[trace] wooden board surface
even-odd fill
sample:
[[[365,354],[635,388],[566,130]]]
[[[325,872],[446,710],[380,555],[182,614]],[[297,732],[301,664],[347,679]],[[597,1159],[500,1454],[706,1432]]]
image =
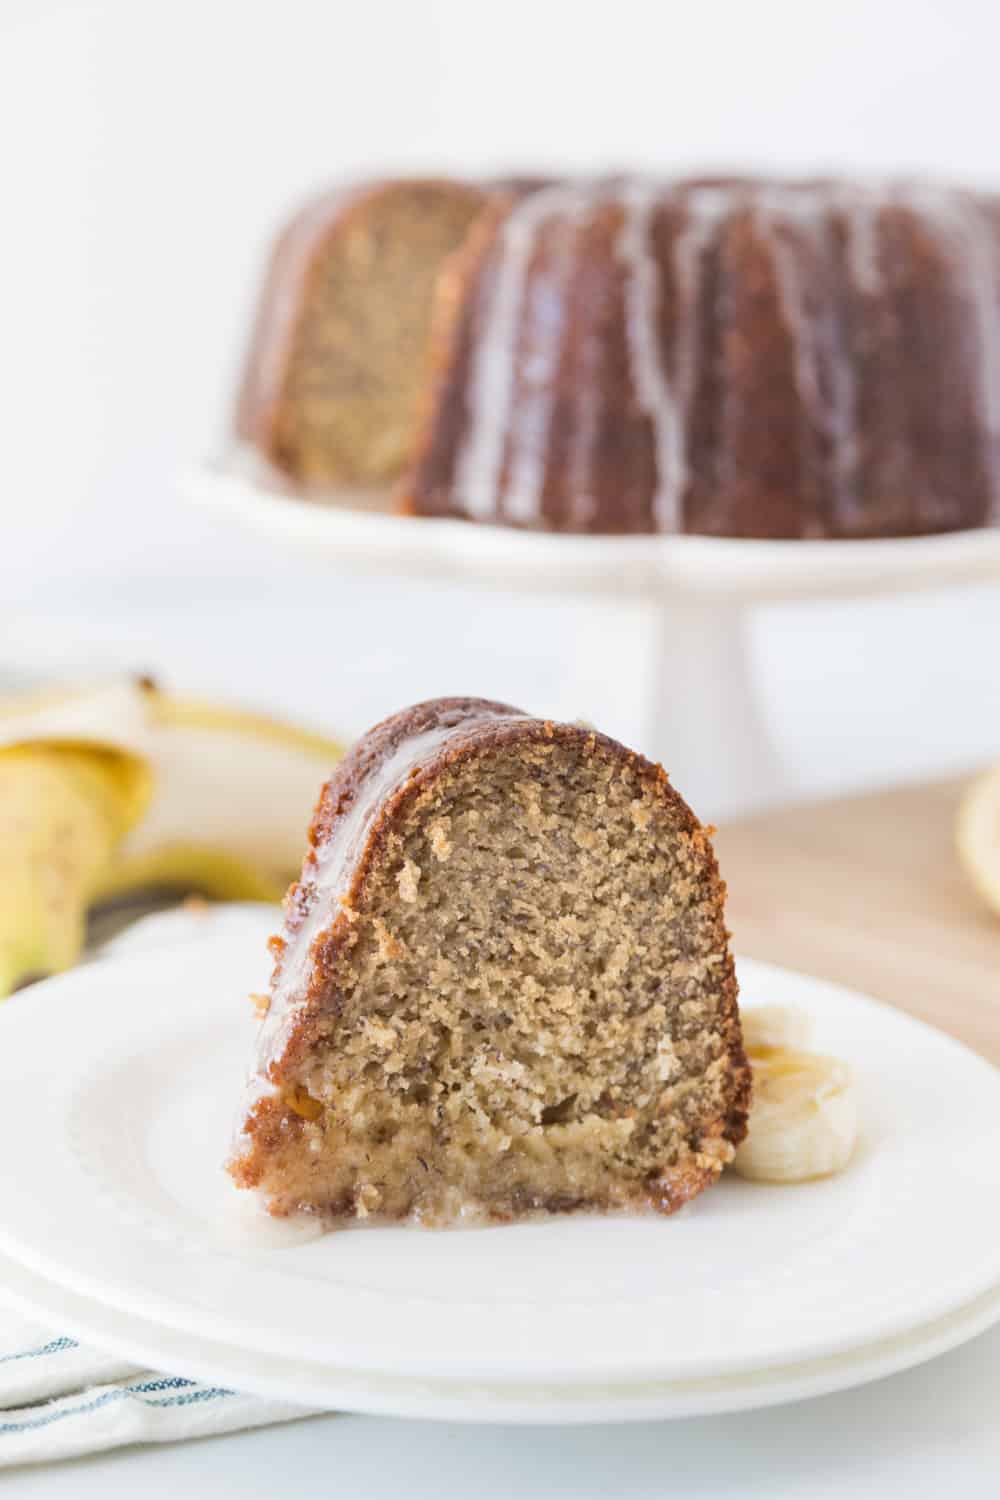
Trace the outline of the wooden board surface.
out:
[[[963,782],[951,781],[896,789],[843,800],[783,809],[726,826],[714,837],[721,867],[729,887],[729,919],[738,951],[849,985],[900,1007],[960,1039],[1000,1065],[1000,918],[987,911],[967,882],[954,851],[955,816]]]

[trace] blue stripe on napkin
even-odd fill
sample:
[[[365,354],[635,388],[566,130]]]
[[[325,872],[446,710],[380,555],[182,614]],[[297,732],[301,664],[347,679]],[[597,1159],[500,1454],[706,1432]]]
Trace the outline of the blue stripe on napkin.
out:
[[[220,1387],[203,1387],[192,1389],[197,1382],[178,1377],[164,1377],[106,1391],[91,1400],[69,1408],[64,1407],[56,1411],[42,1411],[39,1415],[12,1422],[0,1423],[0,1436],[41,1428],[70,1417],[85,1415],[124,1399],[133,1399],[152,1407],[175,1407],[191,1405],[217,1399],[233,1397],[236,1393],[229,1389]],[[184,1394],[174,1394],[158,1399],[150,1399],[151,1393],[182,1390]]]
[[[36,1358],[70,1349],[79,1348],[79,1344],[76,1340],[66,1337],[58,1337],[37,1348],[0,1355],[0,1364],[19,1360]]]

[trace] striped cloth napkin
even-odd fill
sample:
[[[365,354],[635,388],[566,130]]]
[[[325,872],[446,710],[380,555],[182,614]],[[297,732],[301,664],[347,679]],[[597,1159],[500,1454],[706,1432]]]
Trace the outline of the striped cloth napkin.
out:
[[[0,1468],[22,1464],[54,1461],[138,1443],[175,1441],[290,1421],[315,1414],[312,1410],[242,1394],[185,1377],[157,1374],[43,1328],[8,1310],[0,1310]]]
[[[316,1414],[313,1410],[243,1394],[192,1379],[149,1371],[28,1320],[23,1315],[0,1306],[0,1468],[19,1464],[47,1462],[144,1442],[169,1442],[294,1420]],[[248,935],[259,937],[261,907],[217,907],[174,910],[147,917],[101,949],[97,957],[154,948],[162,944],[247,927]]]

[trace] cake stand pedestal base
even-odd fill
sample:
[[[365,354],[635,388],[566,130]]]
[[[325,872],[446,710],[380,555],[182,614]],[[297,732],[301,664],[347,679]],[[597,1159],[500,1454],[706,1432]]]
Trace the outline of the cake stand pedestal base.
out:
[[[447,580],[494,589],[580,597],[603,602],[623,618],[642,602],[654,619],[641,750],[661,761],[701,815],[718,818],[794,796],[795,780],[770,743],[749,660],[747,623],[755,605],[826,598],[861,598],[1000,579],[1000,526],[939,536],[859,541],[762,541],[693,536],[587,536],[540,533],[449,519],[423,519],[393,514],[389,496],[376,501],[346,494],[326,504],[296,494],[251,451],[238,447],[184,477],[188,497],[239,524],[267,535],[275,545],[328,557],[332,568]],[[593,717],[602,717],[595,684],[615,682],[621,661],[610,646],[620,633],[608,620],[585,664],[569,649],[566,664],[579,707],[597,702]]]
[[[660,761],[695,809],[719,818],[753,807],[762,807],[787,799],[792,789],[788,770],[772,743],[757,692],[749,648],[748,610],[718,600],[681,596],[650,611],[651,647],[642,749],[652,758]]]

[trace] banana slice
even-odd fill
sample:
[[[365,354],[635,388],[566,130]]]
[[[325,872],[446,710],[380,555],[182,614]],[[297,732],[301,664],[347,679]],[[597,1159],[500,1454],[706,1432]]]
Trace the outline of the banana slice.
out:
[[[972,781],[964,794],[959,807],[956,830],[957,849],[963,868],[980,895],[995,912],[1000,913],[1000,766]]]
[[[801,1008],[768,1005],[740,1011],[744,1044],[748,1052],[782,1048],[801,1050],[808,1047],[812,1039],[814,1027],[811,1017]]]
[[[753,1097],[747,1138],[737,1149],[733,1166],[745,1178],[770,1182],[798,1182],[832,1175],[847,1166],[855,1147],[858,1125],[856,1090],[849,1066],[836,1059],[806,1052],[781,1049],[751,1054]]]

